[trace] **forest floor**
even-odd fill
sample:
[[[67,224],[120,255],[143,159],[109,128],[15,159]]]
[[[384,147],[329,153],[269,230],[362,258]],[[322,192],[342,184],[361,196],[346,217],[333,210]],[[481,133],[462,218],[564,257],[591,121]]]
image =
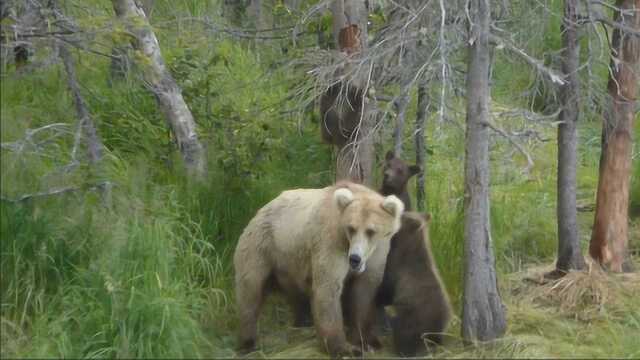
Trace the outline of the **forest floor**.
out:
[[[422,355],[428,358],[551,358],[566,357],[589,358],[640,358],[640,344],[637,340],[637,331],[640,325],[640,273],[620,274],[608,274],[589,264],[589,268],[582,272],[574,272],[561,279],[548,281],[543,278],[543,274],[553,269],[553,264],[531,266],[526,270],[510,274],[500,279],[501,291],[508,315],[508,330],[503,338],[488,344],[463,345],[459,335],[460,318],[455,315],[448,332],[449,336],[444,345],[432,354]],[[326,358],[312,328],[293,328],[291,324],[290,311],[280,299],[272,297],[262,314],[259,339],[262,349],[248,355],[247,358]],[[235,338],[227,334],[211,356],[232,357],[237,356],[229,345],[234,344]],[[381,351],[365,353],[365,358],[394,358],[390,336],[385,335],[382,339],[384,347]],[[635,258],[636,269],[640,262]]]

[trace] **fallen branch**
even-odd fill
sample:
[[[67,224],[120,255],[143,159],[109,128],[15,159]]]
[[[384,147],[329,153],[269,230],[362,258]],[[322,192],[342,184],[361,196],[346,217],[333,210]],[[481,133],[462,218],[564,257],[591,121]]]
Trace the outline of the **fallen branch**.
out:
[[[104,181],[97,184],[89,186],[84,186],[74,187],[70,186],[66,187],[50,189],[51,190],[29,194],[25,194],[17,198],[9,198],[4,196],[0,196],[0,200],[11,203],[18,203],[37,198],[64,194],[83,190],[84,191],[90,191],[99,190],[103,191],[111,187],[112,183],[108,181]]]
[[[80,90],[76,75],[75,66],[73,59],[65,44],[59,42],[59,54],[63,62],[67,74],[68,86],[72,96],[78,118],[78,130],[82,130],[87,142],[88,155],[90,163],[94,164],[98,162],[102,156],[103,146],[101,141],[97,134],[96,128],[92,119]],[[73,161],[76,161],[76,153],[79,140],[79,131],[77,131],[72,154]]]

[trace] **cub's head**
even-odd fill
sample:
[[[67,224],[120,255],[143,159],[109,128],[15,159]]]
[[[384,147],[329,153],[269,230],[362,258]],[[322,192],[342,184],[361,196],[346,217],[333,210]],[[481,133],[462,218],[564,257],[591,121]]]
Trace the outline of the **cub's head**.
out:
[[[390,241],[391,237],[399,230],[401,223],[401,217],[404,210],[404,204],[394,195],[383,197],[371,191],[353,191],[347,188],[339,188],[334,193],[334,200],[340,212],[339,223],[339,231],[343,233],[349,244],[348,259],[351,270],[361,274],[366,268],[366,262],[376,249],[379,244]]]
[[[398,191],[404,189],[409,179],[420,172],[420,167],[417,165],[408,166],[404,161],[396,157],[392,151],[388,151],[386,154],[383,172],[383,186]]]

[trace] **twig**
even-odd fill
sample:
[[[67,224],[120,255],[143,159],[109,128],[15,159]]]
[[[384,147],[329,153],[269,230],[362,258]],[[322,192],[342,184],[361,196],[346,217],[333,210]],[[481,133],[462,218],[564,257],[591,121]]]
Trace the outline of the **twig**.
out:
[[[505,131],[488,121],[482,123],[487,126],[508,140],[512,144],[513,144],[520,153],[526,158],[527,162],[527,166],[524,171],[527,175],[534,164],[533,160],[530,154],[516,141]]]
[[[510,42],[494,34],[489,35],[491,41],[499,45],[503,45],[510,50],[518,55],[535,68],[542,73],[547,75],[551,80],[553,82],[559,85],[564,85],[565,81],[562,75],[551,69],[547,67],[539,60],[534,58],[529,55],[523,50],[519,48]]]

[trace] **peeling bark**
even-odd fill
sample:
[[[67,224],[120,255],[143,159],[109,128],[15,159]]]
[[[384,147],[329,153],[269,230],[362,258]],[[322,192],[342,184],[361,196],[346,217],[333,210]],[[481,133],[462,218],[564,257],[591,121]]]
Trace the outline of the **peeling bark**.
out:
[[[586,265],[580,247],[577,217],[576,190],[577,186],[577,149],[578,143],[577,124],[580,114],[579,97],[580,99],[578,71],[579,67],[579,46],[577,30],[577,0],[565,0],[564,18],[561,32],[563,41],[562,60],[562,69],[565,81],[560,90],[561,104],[562,108],[558,118],[562,122],[558,127],[557,219],[558,223],[558,257],[555,269],[562,272],[581,269]]]
[[[615,272],[622,272],[627,257],[628,237],[628,223],[629,193],[631,170],[632,131],[637,97],[640,50],[640,37],[627,33],[620,27],[616,27],[613,31],[611,43],[611,57],[608,90],[612,105],[604,118],[602,136],[602,151],[600,161],[595,216],[589,251],[591,257],[604,266]],[[633,31],[640,31],[640,0],[617,0],[616,5],[620,10],[616,12],[614,22],[624,24]]]
[[[471,27],[470,31],[467,81],[466,138],[465,161],[465,194],[464,201],[465,223],[464,230],[465,240],[464,253],[465,257],[462,323],[462,337],[468,341],[487,341],[502,336],[506,330],[505,310],[499,293],[495,268],[495,259],[493,254],[490,223],[489,174],[489,137],[487,124],[489,119],[489,98],[490,94],[489,81],[490,54],[489,47],[490,0],[473,0],[470,4]]]
[[[199,176],[203,176],[206,171],[205,153],[196,131],[196,124],[189,108],[185,102],[180,88],[167,69],[161,53],[159,44],[146,18],[144,11],[132,0],[112,0],[114,9],[118,18],[124,22],[129,32],[133,35],[132,44],[133,48],[140,51],[149,62],[142,65],[144,78],[149,85],[176,139],[178,147],[185,162],[187,169]]]

